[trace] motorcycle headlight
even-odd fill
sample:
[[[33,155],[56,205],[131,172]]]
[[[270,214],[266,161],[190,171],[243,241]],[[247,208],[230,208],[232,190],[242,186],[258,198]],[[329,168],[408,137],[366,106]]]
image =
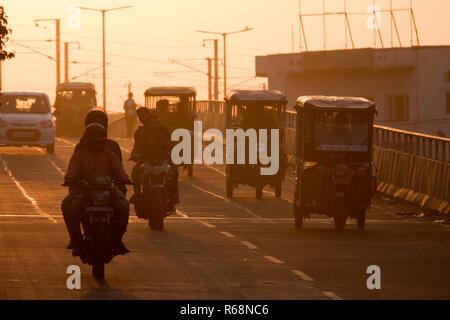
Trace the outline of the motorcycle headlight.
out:
[[[335,168],[335,175],[338,176],[346,176],[348,172],[348,167],[344,164],[337,164]]]
[[[8,126],[8,122],[4,121],[6,120],[0,119],[0,128],[3,128]]]
[[[42,122],[41,121],[40,128],[49,128],[53,127],[53,123],[52,120],[46,120]]]

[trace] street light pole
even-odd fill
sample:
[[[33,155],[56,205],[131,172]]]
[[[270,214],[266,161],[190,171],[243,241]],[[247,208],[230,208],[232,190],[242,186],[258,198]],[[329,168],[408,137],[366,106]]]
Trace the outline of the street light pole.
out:
[[[60,47],[60,19],[56,18],[58,19],[36,19],[34,20],[36,28],[37,27],[39,26],[38,22],[43,21],[54,21],[55,23],[56,37],[56,81],[57,87],[60,83],[60,79],[61,73],[60,67],[61,68]]]
[[[211,34],[220,35],[223,37],[224,57],[224,81],[224,91],[223,91],[226,98],[227,90],[227,79],[226,50],[226,37],[229,35],[245,32],[250,31],[255,29],[253,28],[246,27],[245,29],[226,33],[223,33],[208,31],[197,30],[196,32]]]
[[[64,80],[65,82],[69,82],[69,45],[72,44],[78,44],[78,49],[80,49],[80,43],[78,42],[64,42]]]
[[[103,75],[103,107],[106,113],[106,55],[105,34],[105,13],[110,11],[130,8],[133,6],[123,6],[121,7],[106,9],[99,9],[83,7],[77,7],[80,9],[85,10],[89,10],[99,12],[101,12],[102,16],[102,53]]]

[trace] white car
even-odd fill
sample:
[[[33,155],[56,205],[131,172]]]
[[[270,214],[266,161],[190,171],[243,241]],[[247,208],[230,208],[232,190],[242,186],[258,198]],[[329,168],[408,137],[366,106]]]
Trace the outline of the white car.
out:
[[[0,92],[0,145],[7,146],[32,146],[45,147],[48,153],[54,153],[55,129],[51,107],[48,96],[44,93],[40,92],[16,91]]]

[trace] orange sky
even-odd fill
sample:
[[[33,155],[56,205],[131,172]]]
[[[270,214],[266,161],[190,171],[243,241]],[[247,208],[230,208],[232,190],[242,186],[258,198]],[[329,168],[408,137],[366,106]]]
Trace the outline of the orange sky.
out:
[[[198,88],[200,100],[207,97],[207,78],[204,74],[192,72],[188,69],[170,63],[168,58],[181,59],[185,63],[206,71],[206,57],[213,57],[212,42],[202,48],[202,39],[215,37],[193,32],[199,29],[223,32],[238,30],[246,26],[253,27],[255,31],[229,36],[228,41],[228,88],[254,77],[254,56],[292,51],[291,27],[294,23],[295,51],[299,51],[298,26],[298,0],[152,0],[148,1],[98,0],[81,1],[77,0],[41,1],[3,0],[2,4],[5,8],[13,33],[12,38],[47,55],[55,56],[54,42],[28,40],[54,39],[54,23],[49,22],[38,28],[34,27],[34,18],[61,18],[61,41],[79,41],[81,45],[80,51],[76,45],[71,45],[69,61],[78,61],[70,64],[70,77],[80,74],[101,64],[101,23],[100,12],[81,11],[81,29],[69,29],[66,23],[69,16],[66,10],[70,5],[107,8],[133,4],[132,8],[108,13],[106,21],[107,29],[107,60],[111,64],[107,72],[107,97],[109,110],[120,110],[126,91],[126,84],[130,81],[137,102],[143,103],[143,92],[147,87],[155,85],[189,85]],[[26,49],[10,43],[7,48],[17,51],[16,58],[3,64],[3,90],[17,89],[46,91],[53,101],[56,80],[55,63],[44,56],[33,53]],[[414,0],[413,5],[419,30],[421,45],[450,44],[450,0]],[[366,28],[367,15],[351,15],[350,22],[356,46],[364,47],[373,46],[373,32]],[[344,21],[342,17],[327,17],[327,49],[344,48]],[[322,18],[304,18],[309,50],[321,50],[323,46]],[[405,45],[410,43],[409,19],[406,13],[398,13],[397,17],[402,40]],[[96,84],[99,104],[102,100],[101,69],[80,78],[81,82],[88,80]],[[322,0],[301,0],[302,12],[307,13],[322,11]],[[347,0],[348,11],[364,11],[374,0]],[[381,23],[384,44],[390,45],[389,16],[383,13]],[[344,0],[326,0],[326,10],[342,10]],[[266,79],[251,80],[240,86],[244,88],[261,88]],[[409,7],[409,0],[393,0],[394,8]],[[375,4],[384,9],[389,8],[389,0],[377,0]],[[220,59],[223,50],[220,46]]]

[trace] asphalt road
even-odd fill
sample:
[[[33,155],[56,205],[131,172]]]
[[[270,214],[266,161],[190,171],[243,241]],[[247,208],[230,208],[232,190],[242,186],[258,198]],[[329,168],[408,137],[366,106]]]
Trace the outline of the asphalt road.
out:
[[[137,219],[132,211],[128,231],[124,239],[131,251],[128,255],[117,257],[106,267],[106,280],[98,281],[93,278],[89,266],[84,265],[65,248],[68,238],[60,210],[60,203],[67,191],[61,185],[64,172],[73,149],[74,140],[57,139],[56,154],[50,155],[37,148],[0,148],[0,299],[347,299],[450,299],[450,226],[407,215],[409,209],[398,203],[376,198],[368,214],[367,231],[357,232],[354,220],[348,224],[344,233],[335,233],[332,221],[323,216],[316,216],[305,222],[304,229],[298,232],[293,226],[292,211],[293,179],[289,176],[283,184],[283,199],[276,199],[269,189],[265,191],[263,200],[255,200],[253,188],[241,187],[235,192],[235,199],[229,200],[225,198],[224,166],[195,166],[193,178],[186,178],[186,172],[180,171],[180,203],[178,214],[167,218],[164,232],[152,232],[144,220]],[[79,265],[82,271],[81,290],[69,290],[66,285],[67,276],[66,270],[69,265]],[[365,271],[369,265],[378,265],[381,269],[381,290],[369,290],[365,284],[369,275]],[[121,139],[125,161],[132,147],[130,140]],[[132,162],[125,162],[126,172],[131,172]]]

